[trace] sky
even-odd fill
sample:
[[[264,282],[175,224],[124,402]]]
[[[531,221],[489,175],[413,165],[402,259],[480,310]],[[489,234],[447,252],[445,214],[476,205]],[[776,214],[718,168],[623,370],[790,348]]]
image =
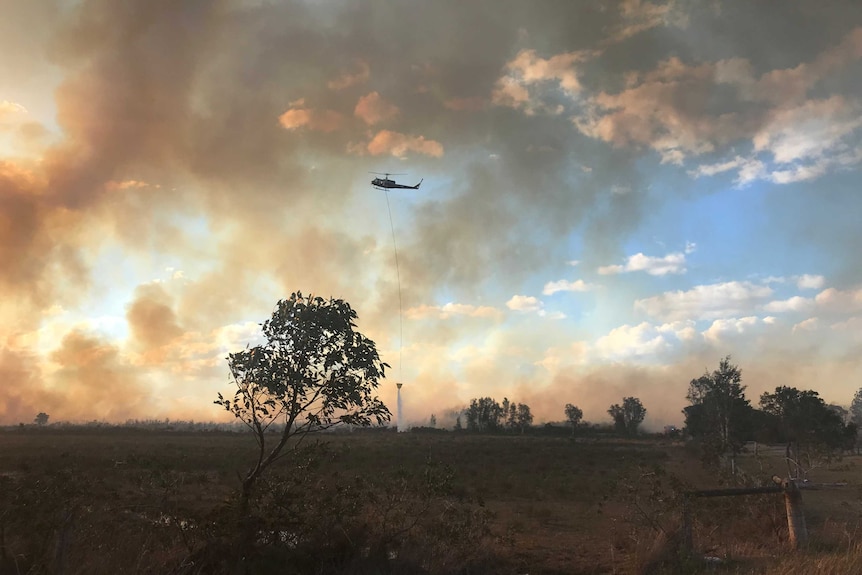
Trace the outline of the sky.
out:
[[[530,404],[537,423],[562,420],[565,403],[579,405],[590,422],[609,420],[606,409],[629,395],[642,399],[650,429],[681,422],[688,383],[731,354],[752,400],[782,384],[817,390],[827,402],[847,405],[862,382],[862,234],[862,4],[854,0],[764,2],[443,0],[432,2],[368,0],[3,0],[0,37],[0,423],[30,422],[39,410],[66,421],[154,418],[225,420],[213,399],[231,390],[225,356],[255,342],[278,300],[295,291],[348,300],[390,369],[378,393],[394,411],[396,381],[401,381],[406,422],[424,424],[485,395]],[[377,191],[369,185],[374,172],[406,173],[395,178],[420,190]]]

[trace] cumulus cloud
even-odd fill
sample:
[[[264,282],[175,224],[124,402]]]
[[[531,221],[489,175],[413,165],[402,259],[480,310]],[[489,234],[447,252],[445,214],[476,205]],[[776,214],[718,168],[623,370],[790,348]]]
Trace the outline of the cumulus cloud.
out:
[[[570,292],[584,292],[592,290],[594,286],[585,282],[581,279],[573,281],[565,280],[559,280],[546,283],[543,289],[543,295],[552,295],[556,293],[565,291]]]
[[[696,334],[693,321],[688,320],[656,325],[644,322],[634,326],[627,324],[613,329],[608,334],[597,339],[592,350],[599,359],[616,361],[635,358],[648,357],[654,357],[670,351],[681,342],[691,340]]]
[[[507,307],[512,310],[524,312],[537,312],[543,309],[544,304],[534,296],[515,295],[506,302]]]
[[[642,253],[638,253],[628,257],[627,261],[625,265],[616,265],[602,266],[598,268],[598,273],[604,275],[616,274],[625,272],[640,271],[644,271],[650,275],[654,275],[681,274],[686,272],[685,261],[685,254],[681,252],[674,252],[661,257],[655,256],[647,256]],[[686,254],[694,250],[693,243],[687,246]]]
[[[717,319],[702,333],[704,338],[715,345],[725,340],[730,336],[743,334],[749,331],[761,321],[756,316],[748,316],[741,318],[737,318]]]
[[[780,313],[791,311],[804,311],[810,309],[814,303],[813,299],[798,296],[794,296],[788,299],[773,301],[763,306],[764,311]]]
[[[801,332],[812,331],[816,330],[819,326],[819,319],[816,317],[812,317],[793,325],[792,330],[793,333]]]
[[[339,113],[332,110],[319,110],[303,107],[292,107],[279,116],[279,122],[281,126],[287,130],[294,130],[305,127],[312,130],[324,132],[332,132],[336,130],[341,126],[343,118]]]
[[[615,44],[623,41],[637,34],[658,26],[671,24],[680,27],[685,27],[688,23],[688,16],[680,7],[678,3],[672,0],[665,3],[656,3],[639,0],[625,0],[618,5],[622,16],[622,22],[613,29],[609,35],[602,44]]]
[[[619,146],[646,146],[657,152],[665,163],[682,164],[686,158],[720,150],[735,142],[750,141],[754,150],[750,156],[736,154],[734,158],[701,165],[688,172],[694,177],[712,176],[732,170],[737,171],[736,184],[743,185],[761,178],[777,183],[788,183],[816,178],[833,168],[854,165],[862,160],[856,150],[848,149],[847,138],[861,127],[857,101],[836,95],[820,99],[805,99],[815,86],[830,74],[861,58],[862,28],[855,28],[837,45],[795,68],[771,70],[757,77],[751,63],[742,57],[711,62],[687,63],[675,57],[662,61],[653,71],[629,73],[624,89],[616,93],[603,92],[587,97],[581,111],[574,116],[574,125],[585,135]],[[727,102],[709,96],[721,91],[724,86],[734,90]],[[758,154],[768,152],[776,166],[770,168]],[[748,105],[751,101],[761,103],[760,107]]]
[[[342,90],[358,84],[363,84],[370,78],[370,66],[363,60],[357,60],[355,64],[355,71],[344,71],[336,78],[328,82],[327,86],[333,90]]]
[[[862,309],[862,289],[839,290],[834,288],[828,288],[815,296],[815,302],[817,306],[826,310],[851,313]]]
[[[753,310],[759,302],[773,295],[772,288],[747,282],[733,281],[715,284],[699,285],[691,289],[666,292],[661,295],[637,300],[634,305],[636,311],[641,311],[650,316],[669,321],[676,321],[690,319],[718,319],[738,316]]]
[[[491,96],[491,102],[496,105],[522,109],[531,115],[540,105],[540,99],[531,97],[531,87],[546,84],[556,86],[571,97],[582,91],[578,76],[577,65],[593,56],[592,52],[587,51],[562,53],[546,58],[539,56],[536,50],[528,49],[521,51],[506,64],[506,73],[497,80]]]
[[[28,113],[25,107],[17,103],[6,100],[0,100],[0,122],[4,122],[24,116]]]
[[[372,155],[389,155],[399,158],[404,158],[411,152],[422,155],[438,158],[443,156],[444,152],[443,145],[435,140],[427,139],[423,136],[413,136],[389,130],[381,130],[364,146],[351,146],[351,150],[361,153],[366,152]]]
[[[822,288],[825,282],[825,278],[821,275],[803,274],[803,275],[795,277],[798,289],[818,289]]]
[[[375,91],[361,97],[358,101],[354,110],[354,115],[361,119],[368,125],[373,125],[393,118],[399,114],[398,107],[382,98],[379,93]]]
[[[468,304],[461,304],[450,302],[440,306],[432,306],[426,305],[414,307],[405,311],[405,316],[411,319],[423,319],[427,318],[446,319],[461,316],[495,319],[500,319],[502,312],[496,308],[489,306],[476,306]]]

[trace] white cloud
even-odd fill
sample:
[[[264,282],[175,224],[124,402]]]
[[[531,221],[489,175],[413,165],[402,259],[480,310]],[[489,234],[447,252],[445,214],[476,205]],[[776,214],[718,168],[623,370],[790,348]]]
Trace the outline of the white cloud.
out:
[[[687,157],[701,155],[747,140],[753,144],[753,153],[698,166],[688,173],[693,177],[712,176],[731,171],[736,172],[735,184],[740,187],[759,179],[781,184],[814,179],[836,168],[841,169],[862,164],[862,149],[850,145],[862,127],[862,103],[839,95],[823,98],[812,98],[810,93],[823,79],[862,57],[862,27],[857,27],[837,45],[821,53],[813,60],[788,69],[771,70],[757,77],[750,62],[740,58],[690,64],[674,56],[646,72],[634,71],[625,74],[624,88],[616,93],[602,92],[582,98],[583,102],[573,119],[574,124],[584,135],[618,146],[651,147],[660,157],[662,163],[682,164]],[[709,93],[723,93],[721,98],[691,97]]]
[[[691,340],[696,334],[693,321],[682,321],[659,325],[655,325],[645,322],[632,326],[627,324],[613,329],[606,335],[599,338],[591,348],[597,358],[607,360],[618,360],[657,355],[671,350],[681,342]]]
[[[812,331],[816,330],[819,326],[819,321],[817,317],[813,317],[795,324],[792,328],[792,332],[796,333],[800,331]]]
[[[7,100],[0,100],[0,121],[3,121],[17,117],[26,115],[28,112],[24,106]]]
[[[599,267],[598,274],[605,275],[636,271],[644,271],[651,275],[681,274],[686,272],[685,262],[685,254],[681,252],[677,252],[668,254],[662,257],[649,256],[639,253],[629,256],[625,265],[612,265]]]
[[[862,124],[859,105],[837,95],[823,100],[809,100],[796,107],[776,111],[770,121],[753,136],[754,152],[766,151],[772,154],[774,161],[779,164],[789,164],[802,160],[817,159],[841,146],[845,137],[857,130]]]
[[[814,304],[814,299],[798,296],[794,296],[788,299],[772,301],[762,307],[764,310],[770,312],[779,313],[791,311],[802,311],[811,309]]]
[[[457,316],[487,318],[495,319],[501,317],[502,313],[498,309],[488,306],[475,306],[467,304],[461,304],[450,302],[440,306],[430,306],[426,305],[414,307],[405,311],[405,315],[411,319],[420,319],[429,318],[446,319]]]
[[[598,269],[598,273],[602,275],[611,275],[621,273],[625,271],[625,266],[619,265],[610,265],[606,266],[600,266]]]
[[[542,104],[540,97],[532,95],[530,89],[540,85],[555,85],[570,96],[574,96],[581,91],[576,65],[592,57],[595,53],[587,51],[561,53],[546,59],[539,56],[535,50],[522,50],[510,61],[506,64],[506,72],[495,84],[491,98],[492,104],[520,109],[530,115],[541,109],[554,113],[560,113],[558,105],[550,108]]]
[[[703,332],[704,339],[712,343],[718,343],[725,339],[729,336],[742,334],[747,332],[759,322],[758,318],[754,316],[748,316],[741,318],[717,319],[711,325],[708,329]]]
[[[558,292],[564,291],[575,292],[583,292],[590,291],[594,286],[585,282],[581,279],[571,282],[567,280],[560,280],[546,283],[543,289],[543,295],[552,295]]]
[[[537,315],[544,318],[548,319],[557,320],[565,319],[567,316],[562,312],[558,311],[550,312],[550,313],[543,309],[537,310]]]
[[[531,312],[536,312],[542,309],[544,304],[534,296],[515,295],[505,304],[508,308],[516,311]]]
[[[854,316],[843,321],[832,324],[831,329],[838,331],[848,331],[857,335],[862,334],[862,317],[858,316]]]
[[[853,312],[862,309],[862,289],[850,290],[838,290],[834,288],[828,288],[815,296],[815,301],[818,306],[829,310],[841,312]]]
[[[771,296],[774,292],[770,287],[746,282],[733,281],[715,284],[700,285],[686,291],[670,291],[654,297],[637,300],[634,305],[635,310],[668,321],[692,319],[717,319],[742,315],[753,310],[760,301]]]
[[[821,275],[816,275],[804,274],[795,278],[799,289],[818,289],[822,288],[825,282],[825,278]]]
[[[694,242],[688,242],[687,240],[686,245],[684,250],[685,254],[690,254],[697,250],[697,244]]]
[[[569,260],[569,261],[565,263],[570,266],[576,266],[580,264],[580,261],[578,260]]]

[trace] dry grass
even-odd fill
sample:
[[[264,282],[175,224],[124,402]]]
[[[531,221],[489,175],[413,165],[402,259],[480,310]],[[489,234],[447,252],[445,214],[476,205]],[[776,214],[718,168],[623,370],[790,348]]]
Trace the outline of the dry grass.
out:
[[[320,523],[317,537],[336,531],[345,535],[320,541],[318,553],[309,547],[309,572],[400,573],[692,573],[711,572],[785,574],[862,572],[855,528],[862,507],[857,489],[804,493],[812,539],[810,550],[789,556],[781,496],[757,496],[696,501],[692,508],[695,553],[687,557],[679,547],[678,481],[691,488],[717,487],[721,482],[678,442],[570,439],[566,437],[361,433],[327,436],[330,456],[302,473],[305,481],[284,488],[307,497],[304,513],[338,519]],[[6,558],[0,557],[0,573],[168,573],[188,562],[214,534],[203,528],[227,513],[241,473],[251,461],[252,441],[247,436],[225,433],[177,433],[116,430],[54,432],[44,429],[0,432],[0,512],[6,538]],[[848,458],[822,471],[821,480],[861,483],[856,458]],[[420,495],[429,460],[439,469],[452,470],[444,489],[423,499]],[[747,471],[760,475],[759,462],[743,459]],[[342,558],[325,569],[320,554]],[[719,565],[704,562],[705,555],[721,558]],[[350,506],[351,497],[367,504]],[[763,475],[774,473],[766,463]]]

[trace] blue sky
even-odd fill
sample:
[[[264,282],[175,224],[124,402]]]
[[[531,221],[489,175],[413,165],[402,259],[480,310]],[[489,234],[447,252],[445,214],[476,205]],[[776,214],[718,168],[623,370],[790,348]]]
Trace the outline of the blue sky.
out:
[[[296,290],[347,299],[359,312],[361,326],[396,370],[379,393],[394,406],[394,379],[403,381],[407,421],[422,423],[484,395],[530,403],[539,421],[561,420],[565,403],[579,404],[593,422],[607,419],[606,408],[628,394],[642,397],[651,427],[680,422],[687,383],[730,353],[740,365],[752,400],[779,384],[815,389],[829,402],[848,404],[859,385],[862,306],[860,164],[862,160],[862,5],[848,0],[820,8],[810,2],[787,2],[780,11],[741,1],[470,2],[392,3],[231,2],[173,5],[134,0],[121,6],[97,1],[15,0],[0,29],[0,263],[3,267],[0,344],[0,375],[12,383],[0,395],[0,422],[26,421],[45,409],[56,419],[217,418],[211,399],[228,387],[225,355],[254,339],[278,299]],[[397,180],[423,187],[389,195],[399,259],[397,271],[385,194],[370,187],[371,171],[408,173]]]

